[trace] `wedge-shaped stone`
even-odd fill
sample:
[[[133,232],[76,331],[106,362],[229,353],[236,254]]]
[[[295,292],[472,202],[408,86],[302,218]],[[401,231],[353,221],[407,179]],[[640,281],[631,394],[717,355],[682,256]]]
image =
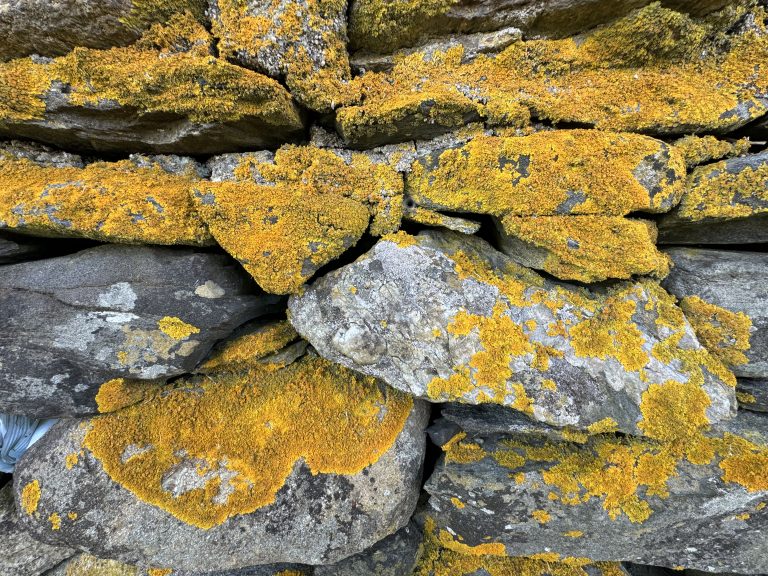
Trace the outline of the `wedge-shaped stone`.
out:
[[[644,394],[643,426],[651,438],[622,437],[609,433],[557,441],[547,431],[503,432],[503,422],[496,420],[497,431],[474,435],[461,432],[443,445],[445,455],[425,487],[431,495],[430,508],[444,537],[468,546],[484,546],[509,555],[532,555],[553,560],[574,557],[606,561],[631,559],[635,562],[660,566],[698,568],[716,572],[765,573],[768,568],[764,534],[768,516],[764,501],[768,495],[768,416],[744,410],[735,420],[719,423],[706,433],[706,397],[682,384],[650,387]]]
[[[648,275],[662,278],[669,273],[669,258],[657,250],[655,243],[657,232],[655,223],[648,221],[607,216],[556,216],[520,217],[507,215],[497,225],[502,251],[519,264],[546,272],[560,279],[587,282],[596,282],[608,279],[628,279],[635,275]]]
[[[0,411],[39,417],[92,413],[96,411],[95,395],[103,382],[116,378],[152,379],[180,374],[191,370],[216,342],[229,334],[239,325],[270,310],[278,298],[261,294],[248,277],[226,256],[189,250],[105,245],[63,257],[4,266],[0,275],[0,334]]]
[[[346,16],[347,2],[343,0],[282,0],[275,2],[264,0],[209,0],[209,12],[213,25],[213,34],[219,38],[218,47],[223,57],[234,60],[245,66],[276,78],[283,78],[294,97],[302,104],[313,110],[328,112],[341,101],[342,92],[350,78],[350,68],[346,45]]]
[[[429,405],[312,355],[280,370],[254,366],[250,370],[186,378],[125,409],[83,421],[62,421],[20,461],[15,476],[15,494],[21,505],[22,522],[38,539],[73,543],[97,556],[193,572],[223,571],[279,562],[331,563],[360,552],[406,524],[415,507],[419,491]]]
[[[275,145],[302,137],[303,129],[300,113],[286,90],[275,80],[213,57],[210,52],[211,39],[206,29],[189,14],[174,16],[166,26],[155,25],[136,43],[128,47],[103,50],[81,48],[56,59],[24,58],[0,64],[0,134],[28,138],[69,148],[103,151],[135,152],[140,151],[202,154]]]
[[[284,294],[294,292],[321,267],[339,256],[358,241],[368,229],[374,236],[397,230],[402,216],[403,178],[394,169],[384,164],[377,164],[363,154],[319,149],[312,146],[288,146],[280,149],[274,156],[270,152],[216,157],[211,163],[213,182],[201,182],[194,193],[200,213],[216,241],[243,265],[262,288],[271,293]]]
[[[675,150],[661,141],[641,135],[612,133],[593,130],[565,130],[537,133],[523,137],[478,136],[463,145],[436,149],[415,161],[406,179],[406,191],[419,206],[432,209],[489,214],[496,216],[586,215],[620,216],[634,211],[665,212],[678,202],[683,191],[685,164]]]
[[[659,222],[659,239],[661,243],[674,244],[742,244],[768,242],[768,152],[734,158],[695,169],[688,179],[686,190],[678,207]]]
[[[672,272],[662,284],[668,291],[689,304],[709,325],[710,338],[726,355],[742,354],[738,362],[731,362],[736,376],[752,378],[768,378],[768,253],[679,248],[666,250],[673,263]],[[724,309],[715,318],[712,306]]]
[[[466,63],[461,45],[442,51],[417,52],[399,57],[391,72],[366,74],[354,80],[357,87],[336,115],[337,127],[347,143],[361,148],[433,134],[461,125],[473,114],[491,125],[524,126],[530,116],[556,123],[573,122],[610,130],[621,130],[663,135],[730,131],[766,113],[766,65],[768,42],[759,12],[750,18],[753,26],[738,25],[746,10],[730,7],[717,17],[699,21],[654,3],[588,35],[560,40],[541,39],[515,42],[497,55],[480,56]]]
[[[432,233],[412,237],[402,233],[382,239],[371,251],[353,263],[328,274],[289,300],[289,318],[294,326],[325,358],[381,379],[399,389],[435,402],[498,403],[527,413],[535,419],[555,425],[581,428],[610,426],[621,431],[640,434],[642,394],[650,388],[684,385],[707,400],[708,422],[730,417],[735,406],[735,379],[730,371],[701,345],[672,297],[650,280],[590,292],[582,288],[551,282],[520,266],[478,238],[455,233]]]

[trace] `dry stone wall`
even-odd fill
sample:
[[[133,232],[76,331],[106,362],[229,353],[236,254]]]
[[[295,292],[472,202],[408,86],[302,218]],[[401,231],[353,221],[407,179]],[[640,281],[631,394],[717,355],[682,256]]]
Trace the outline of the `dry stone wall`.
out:
[[[0,570],[0,576],[631,576],[768,574],[768,7],[763,0],[108,0],[0,0],[0,471]]]

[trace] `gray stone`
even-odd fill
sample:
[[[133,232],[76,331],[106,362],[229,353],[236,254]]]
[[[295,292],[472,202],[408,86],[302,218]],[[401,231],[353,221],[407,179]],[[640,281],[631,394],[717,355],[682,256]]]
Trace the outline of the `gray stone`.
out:
[[[761,412],[768,412],[768,378],[739,378],[737,385],[737,397],[739,401],[739,408]]]
[[[45,253],[45,247],[39,242],[18,237],[0,236],[0,264],[6,264],[24,260],[28,260]]]
[[[673,248],[665,251],[673,260],[672,271],[662,284],[670,293],[678,297],[697,296],[710,303],[734,312],[742,312],[749,316],[754,329],[750,337],[750,349],[745,352],[748,359],[748,364],[732,367],[737,376],[751,378],[768,378],[768,253],[682,248]]]
[[[394,387],[434,402],[497,403],[527,412],[537,420],[556,426],[586,427],[610,418],[621,431],[639,434],[640,406],[645,391],[652,385],[700,380],[711,405],[706,414],[712,423],[731,416],[735,407],[734,388],[715,375],[718,365],[702,347],[671,296],[649,280],[589,291],[562,283],[555,283],[517,265],[479,238],[448,232],[424,232],[417,237],[401,236],[378,242],[373,249],[356,261],[326,275],[289,300],[289,318],[296,330],[328,359],[368,375],[376,376]],[[656,343],[668,348],[670,356],[664,361],[651,352]],[[612,326],[611,315],[622,307],[628,316]],[[682,368],[682,356],[690,356],[696,360]]]
[[[75,554],[75,550],[64,546],[54,546],[42,543],[32,538],[18,520],[11,484],[0,489],[0,546],[0,576],[36,576],[58,564],[63,560]]]
[[[96,408],[94,398],[99,386],[109,379],[121,377],[145,379],[168,377],[191,370],[216,342],[242,323],[270,310],[279,299],[273,296],[260,296],[257,288],[232,260],[222,255],[191,250],[105,245],[64,257],[5,266],[0,277],[0,331],[4,336],[0,345],[0,410],[37,417],[93,413]],[[222,289],[211,294],[210,281]]]
[[[760,466],[768,449],[768,416],[742,411],[735,420],[719,423],[708,435],[715,447],[714,456],[705,456],[695,448],[689,453],[695,464],[685,457],[686,447],[700,446],[681,437],[664,444],[641,439],[604,434],[576,442],[559,441],[536,433],[471,435],[450,445],[426,486],[431,511],[439,526],[465,545],[502,543],[508,555],[530,555],[542,553],[604,561],[624,561],[665,567],[683,566],[713,572],[761,573],[768,568],[767,542],[763,536],[768,522],[768,512],[761,503],[768,495],[768,486],[759,470],[748,471],[749,466]],[[741,454],[730,433],[753,445]],[[669,423],[671,434],[685,418]]]

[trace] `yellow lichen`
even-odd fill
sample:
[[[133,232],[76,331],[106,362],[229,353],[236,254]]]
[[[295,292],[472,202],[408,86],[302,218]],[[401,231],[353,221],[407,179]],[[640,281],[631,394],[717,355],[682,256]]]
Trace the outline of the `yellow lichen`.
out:
[[[67,516],[71,521],[75,521],[78,518],[78,514],[75,512],[69,512],[68,511]]]
[[[183,340],[194,334],[200,333],[200,329],[184,321],[177,317],[172,317],[166,316],[158,321],[158,327],[161,331],[175,340]]]
[[[61,516],[55,512],[49,515],[49,520],[51,524],[51,529],[55,531],[60,530],[61,526]]]
[[[25,485],[23,489],[22,489],[20,502],[22,507],[27,514],[31,515],[36,512],[41,495],[39,480],[33,480]]]
[[[75,466],[78,464],[79,458],[79,453],[68,453],[65,458],[65,466],[67,470],[71,470]]]
[[[465,504],[459,499],[455,497],[451,497],[451,501],[456,508],[461,509],[465,507]]]
[[[289,322],[284,320],[260,326],[254,330],[226,342],[217,349],[200,368],[200,371],[206,372],[220,370],[225,367],[231,370],[241,369],[250,365],[254,361],[265,357],[279,350],[299,337]]]
[[[749,317],[742,312],[734,312],[710,303],[697,296],[688,296],[681,299],[680,306],[694,330],[699,341],[716,358],[729,367],[745,364],[748,360],[744,352],[750,349],[750,333],[752,329],[752,323]]]
[[[687,167],[691,168],[698,165],[728,157],[744,154],[748,152],[751,145],[750,141],[746,138],[732,142],[725,140],[721,140],[713,136],[702,136],[690,135],[679,139],[674,142],[674,147],[680,152],[684,159]]]
[[[757,401],[756,397],[752,394],[744,392],[737,391],[736,393],[737,401],[741,404],[755,404]]]
[[[165,22],[175,14],[188,11],[200,22],[205,22],[206,0],[131,0],[131,11],[120,19],[122,23],[131,28],[141,31],[156,22]]]
[[[574,538],[579,538],[583,536],[585,534],[581,531],[577,530],[572,530],[574,531],[569,531],[564,533],[563,535],[567,537]]]
[[[590,434],[599,434],[603,433],[614,432],[618,430],[618,424],[613,418],[607,417],[603,419],[588,426],[587,429]]]
[[[169,568],[150,568],[147,572],[147,576],[169,576],[173,573],[173,569]]]
[[[163,381],[155,380],[133,380],[122,378],[117,378],[104,382],[100,387],[95,398],[97,408],[100,413],[107,413],[116,411],[139,402],[152,393],[153,393],[163,386]]]
[[[551,514],[544,510],[534,510],[531,514],[540,524],[544,524],[548,523],[551,519]]]
[[[114,560],[109,560],[97,558],[86,553],[81,553],[69,560],[66,565],[66,576],[139,576],[139,569],[134,566],[127,565]],[[148,575],[153,576],[150,568]]]
[[[217,525],[234,515],[248,513],[271,503],[300,458],[313,473],[355,474],[378,460],[398,436],[412,407],[411,396],[377,386],[374,378],[361,376],[316,357],[306,357],[278,371],[255,366],[243,373],[222,373],[175,383],[173,390],[159,392],[143,402],[93,419],[83,443],[101,462],[108,475],[143,500],[165,509],[189,524],[206,529]],[[184,464],[197,467],[201,484],[176,494],[163,488],[163,478]]]

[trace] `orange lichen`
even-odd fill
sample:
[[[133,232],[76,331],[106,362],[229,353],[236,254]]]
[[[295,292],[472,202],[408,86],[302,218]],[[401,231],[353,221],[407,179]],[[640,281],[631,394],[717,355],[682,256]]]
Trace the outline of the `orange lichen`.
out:
[[[747,153],[751,146],[749,139],[745,138],[733,142],[725,140],[721,140],[713,136],[702,136],[690,135],[679,139],[673,143],[674,147],[680,152],[684,159],[687,167],[692,168],[697,165],[732,156],[736,156]]]
[[[49,520],[51,524],[51,529],[55,531],[60,530],[61,526],[61,516],[55,512],[49,515]]]
[[[748,360],[744,352],[750,349],[750,335],[752,328],[752,323],[749,317],[742,312],[734,312],[710,303],[697,296],[688,296],[681,299],[680,306],[694,330],[699,341],[716,358],[729,367],[745,364]]]
[[[164,22],[177,13],[188,11],[200,22],[204,22],[206,5],[205,0],[131,0],[131,11],[120,19],[121,22],[132,29],[142,30],[157,22]]]
[[[97,408],[100,413],[105,413],[114,412],[131,405],[136,404],[141,401],[146,397],[158,391],[164,384],[162,380],[134,380],[122,378],[117,378],[104,382],[100,387],[95,398]]]
[[[545,510],[534,510],[531,514],[540,524],[544,524],[548,523],[551,519],[551,514]]]
[[[364,377],[316,357],[306,357],[278,371],[255,366],[245,373],[223,373],[176,382],[173,389],[158,393],[139,404],[93,419],[83,443],[101,462],[108,475],[139,498],[160,507],[193,526],[206,529],[220,524],[233,515],[248,513],[271,503],[300,458],[313,473],[355,474],[379,459],[399,434],[412,407],[411,396],[380,387],[372,377]],[[164,478],[187,465],[198,469],[200,483],[175,492],[164,487]]]
[[[216,371],[225,368],[229,370],[236,370],[245,368],[250,365],[256,360],[263,358],[281,349],[300,337],[287,320],[262,325],[252,331],[225,342],[210,356],[200,368],[202,372]]]
[[[108,560],[97,558],[86,553],[80,553],[68,561],[66,565],[66,576],[139,576],[139,570],[137,567],[124,564],[114,560]],[[153,576],[151,569],[147,571],[148,576]]]
[[[20,503],[25,512],[29,515],[31,515],[36,512],[41,495],[39,480],[33,480],[25,485],[21,493]]]
[[[579,538],[583,536],[585,534],[581,531],[575,530],[571,531],[569,531],[564,533],[563,535],[567,537],[574,538]]]
[[[150,568],[147,572],[147,576],[169,576],[173,573],[173,569],[169,568]]]
[[[71,470],[75,466],[78,464],[79,458],[79,453],[70,453],[65,456],[65,466],[67,470]]]

